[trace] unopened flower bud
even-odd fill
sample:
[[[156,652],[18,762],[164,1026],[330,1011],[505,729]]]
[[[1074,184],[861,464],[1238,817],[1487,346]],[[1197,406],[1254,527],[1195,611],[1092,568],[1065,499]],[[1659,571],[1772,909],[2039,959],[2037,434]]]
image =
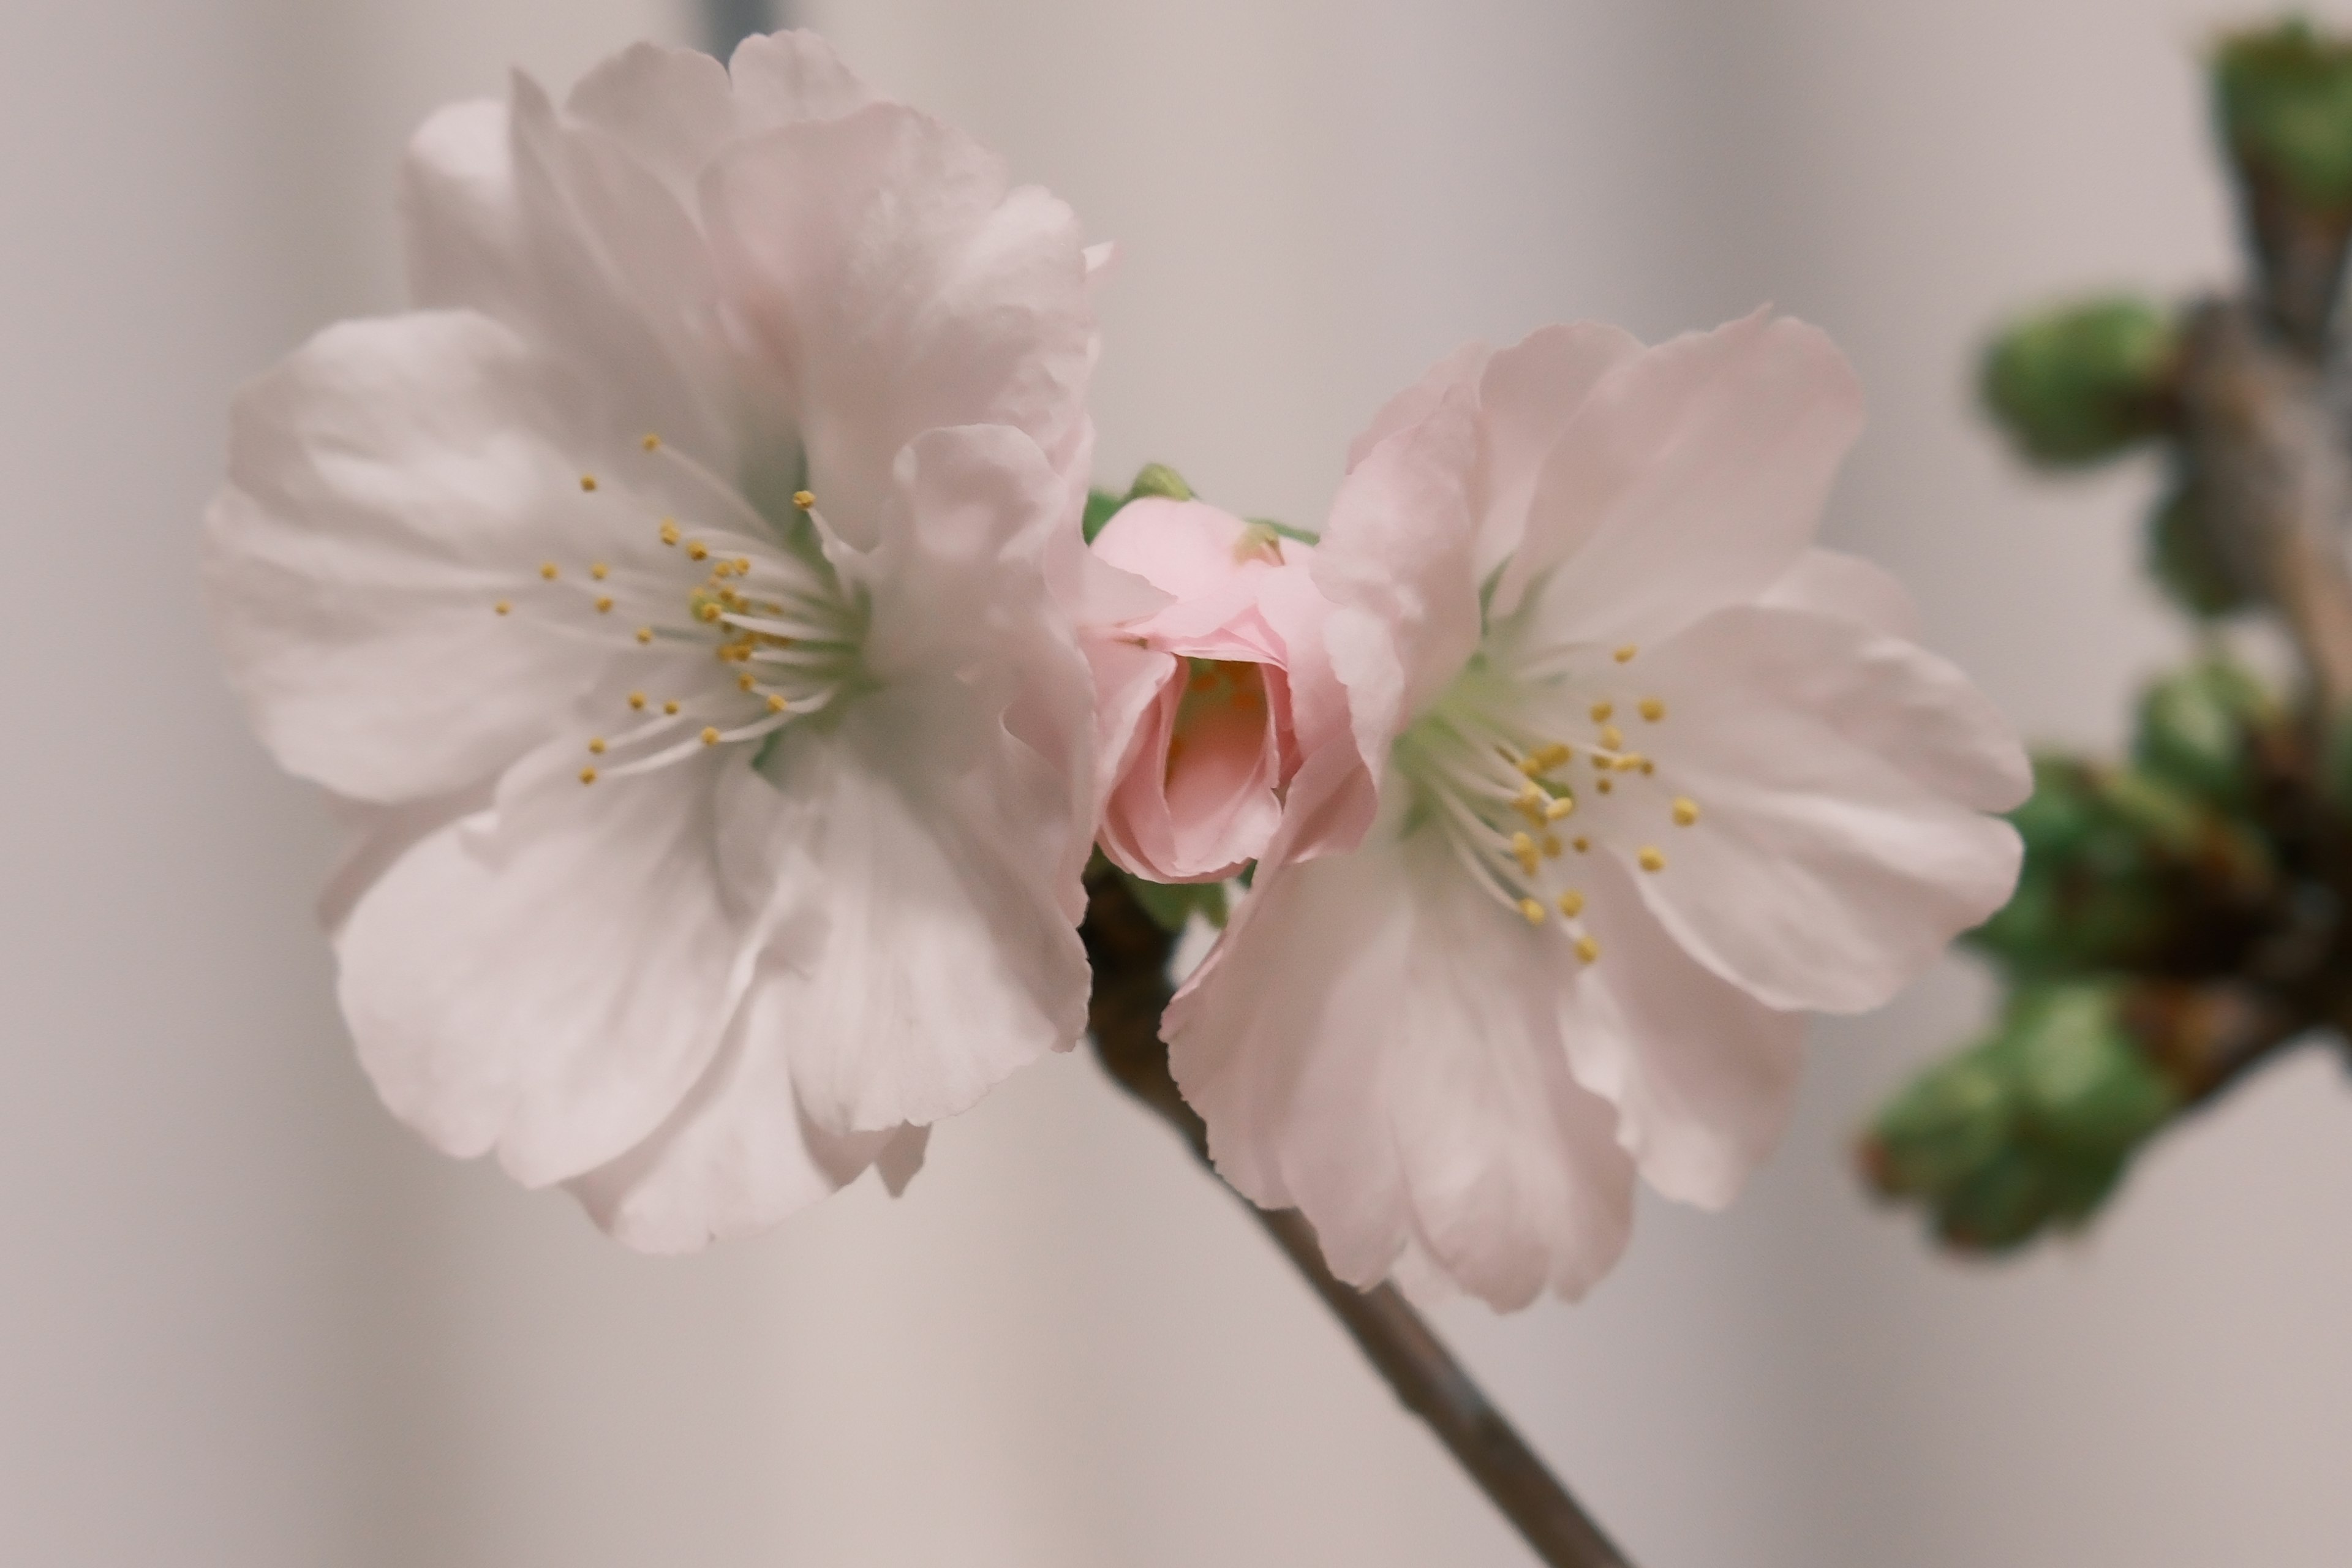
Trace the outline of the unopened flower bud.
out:
[[[2237,163],[2259,179],[2274,183],[2304,207],[2323,211],[2352,209],[2352,42],[2318,35],[2306,20],[2298,18],[2226,37],[2214,54],[2215,106],[2221,133]]]

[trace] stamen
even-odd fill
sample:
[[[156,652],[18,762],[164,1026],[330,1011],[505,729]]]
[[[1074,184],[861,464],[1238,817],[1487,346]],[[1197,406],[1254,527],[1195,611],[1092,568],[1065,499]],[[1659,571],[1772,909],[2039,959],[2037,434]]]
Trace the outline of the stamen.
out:
[[[1638,654],[1638,646],[1633,644],[1626,644],[1616,648],[1612,655],[1615,662],[1622,664],[1630,662]]]
[[[1559,896],[1558,906],[1564,918],[1573,919],[1580,915],[1585,906],[1584,897],[1579,890],[1568,889]]]
[[[789,706],[787,700],[780,694],[770,693],[766,700],[768,709],[771,713],[780,713],[785,711]]]
[[[606,751],[606,742],[603,737],[593,737],[587,743],[587,749],[593,754],[602,755]]]
[[[1638,852],[1637,860],[1643,870],[1654,873],[1665,868],[1665,858],[1660,850],[1654,847],[1643,847]]]
[[[1549,858],[1556,858],[1561,855],[1563,847],[1559,838],[1555,835],[1547,833],[1541,841],[1540,847],[1544,856]]]
[[[792,500],[796,509],[805,511],[814,509],[815,502],[815,498],[812,492],[806,489],[801,489],[794,492]]]
[[[675,700],[668,700],[664,702],[663,707],[665,714],[674,716],[680,711],[680,703]]]
[[[1610,720],[1613,712],[1613,705],[1606,700],[1593,703],[1590,710],[1591,721],[1597,724],[1601,724]]]
[[[1696,804],[1687,797],[1676,797],[1672,805],[1673,819],[1679,826],[1686,826],[1694,825],[1698,819],[1699,809]]]
[[[581,783],[584,785],[593,784],[598,776],[598,771],[594,766],[583,767],[578,775]]]
[[[1647,698],[1641,700],[1638,706],[1642,717],[1646,721],[1654,722],[1663,720],[1666,711],[1665,704],[1657,698]]]
[[[594,492],[598,488],[598,482],[593,474],[584,474],[580,477],[579,485],[581,489],[584,492]]]
[[[1571,840],[1571,847],[1580,854],[1588,852],[1590,848],[1590,841],[1587,837],[1580,836],[1575,837]]]
[[[654,639],[655,635],[652,626],[639,626],[635,634],[635,640],[641,645],[649,645]]]
[[[1546,817],[1548,821],[1559,821],[1570,816],[1575,809],[1574,796],[1563,796],[1553,798],[1546,806]]]
[[[709,553],[708,547],[698,540],[687,543],[686,552],[689,559],[698,562],[707,558]]]
[[[497,614],[502,616],[510,614],[511,608],[511,601],[502,599],[495,603],[494,609]]]
[[[1538,867],[1538,851],[1534,840],[1527,832],[1514,833],[1511,842],[1512,852],[1524,874],[1530,877],[1535,875]]]
[[[1601,739],[1603,746],[1612,752],[1622,749],[1623,738],[1621,731],[1612,725],[1603,725],[1601,731]]]
[[[1575,950],[1580,959],[1588,964],[1597,962],[1601,951],[1598,942],[1591,937],[1588,935],[1578,939],[1575,944]]]
[[[592,578],[597,581],[603,581],[607,578],[609,571],[607,564],[602,562],[592,563],[590,569]]]
[[[1520,913],[1531,926],[1539,926],[1544,922],[1546,912],[1544,905],[1533,898],[1522,898],[1517,906]]]
[[[681,536],[679,528],[673,519],[666,518],[660,522],[659,534],[662,542],[666,545],[674,546],[677,544]]]
[[[610,595],[599,595],[594,604],[594,607],[599,614],[609,614],[614,606],[615,602]]]
[[[648,433],[643,437],[642,446],[644,450],[650,453],[659,449],[662,444],[661,438],[657,434]]]
[[[634,710],[642,710],[646,705],[646,697],[642,691],[632,691],[628,697],[629,706]]]
[[[1600,793],[1603,795],[1611,794],[1613,789],[1613,781],[1607,777],[1603,777],[1597,781],[1597,787]]]
[[[700,732],[700,741],[705,746],[716,745],[720,739],[720,732],[716,727],[707,726]]]
[[[543,563],[540,570],[540,574],[543,579],[551,581],[556,579],[559,574],[559,567],[554,562]]]

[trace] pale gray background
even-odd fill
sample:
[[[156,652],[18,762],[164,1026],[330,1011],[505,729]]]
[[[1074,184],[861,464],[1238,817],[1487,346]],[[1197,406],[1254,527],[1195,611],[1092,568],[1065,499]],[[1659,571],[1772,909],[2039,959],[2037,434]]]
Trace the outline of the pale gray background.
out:
[[[429,1156],[375,1109],[341,1041],[308,905],[329,849],[321,813],[248,742],[213,669],[194,588],[195,518],[215,478],[227,391],[329,318],[396,303],[389,178],[404,132],[438,101],[497,88],[509,60],[562,84],[609,47],[688,23],[660,0],[14,0],[0,25],[0,497],[5,497],[0,956],[0,1563],[101,1568],[496,1568],[1517,1564],[1525,1559],[1223,1197],[1075,1058],[1032,1072],[942,1133],[907,1201],[861,1189],[772,1236],[690,1262],[646,1262],[600,1241],[567,1203]],[[1539,2],[841,0],[812,13],[874,79],[971,127],[1123,244],[1099,384],[1104,474],[1160,457],[1240,509],[1315,519],[1347,437],[1382,397],[1460,339],[1595,314],[1656,336],[1774,301],[1828,325],[1863,368],[1874,422],[1835,503],[1832,536],[1899,571],[1925,599],[1931,633],[2037,735],[2112,742],[2126,685],[2175,645],[2129,565],[2148,471],[2055,486],[2021,480],[1970,419],[1964,363],[1993,312],[2058,288],[2129,279],[2187,287],[2229,260],[2190,55],[2221,7],[2129,0]],[[2147,1163],[2096,1237],[2000,1269],[1950,1266],[1860,1201],[1842,1165],[1847,1131],[1879,1092],[1977,1021],[1984,987],[1956,963],[1876,1017],[1826,1026],[1789,1144],[1727,1218],[1650,1208],[1628,1265],[1584,1308],[1445,1312],[1444,1327],[1648,1568],[2301,1568],[2352,1560],[2352,1095],[2316,1057],[2281,1068]]]

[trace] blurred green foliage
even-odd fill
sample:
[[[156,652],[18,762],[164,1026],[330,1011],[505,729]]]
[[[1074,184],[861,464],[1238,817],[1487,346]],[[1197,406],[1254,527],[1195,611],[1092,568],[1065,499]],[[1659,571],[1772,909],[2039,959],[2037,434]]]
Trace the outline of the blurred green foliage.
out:
[[[2023,455],[2036,462],[2057,466],[2089,464],[2113,457],[2161,432],[2168,423],[2167,396],[2178,348],[2178,326],[2171,312],[2137,297],[2117,296],[2072,303],[2018,319],[1989,344],[1980,367],[1979,390],[1986,407]]]
[[[2212,72],[2217,116],[2223,137],[2242,167],[2276,184],[2303,205],[2324,210],[2352,208],[2352,42],[2323,37],[2302,18],[2225,37],[2215,53]]]

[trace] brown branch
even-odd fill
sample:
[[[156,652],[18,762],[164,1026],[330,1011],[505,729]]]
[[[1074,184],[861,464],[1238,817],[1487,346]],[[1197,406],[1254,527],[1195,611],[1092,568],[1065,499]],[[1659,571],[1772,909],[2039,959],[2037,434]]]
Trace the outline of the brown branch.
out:
[[[1427,1424],[1472,1479],[1551,1568],[1628,1568],[1628,1562],[1484,1394],[1410,1303],[1391,1285],[1360,1291],[1330,1274],[1308,1222],[1296,1211],[1250,1208],[1407,1407]],[[1090,877],[1088,910],[1082,931],[1095,975],[1089,1021],[1098,1058],[1115,1080],[1176,1129],[1205,1166],[1208,1163],[1206,1126],[1177,1089],[1159,1033],[1160,1017],[1171,994],[1166,971],[1174,939],[1140,909],[1115,872]]]
[[[2201,506],[2215,519],[2229,521],[2220,536],[2242,580],[2259,584],[2279,610],[2297,647],[2327,716],[2352,707],[2352,577],[2345,560],[2345,526],[2352,518],[2352,462],[2335,416],[2324,397],[2318,362],[2267,327],[2251,305],[2211,300],[2191,312],[2184,347],[2179,394]]]

